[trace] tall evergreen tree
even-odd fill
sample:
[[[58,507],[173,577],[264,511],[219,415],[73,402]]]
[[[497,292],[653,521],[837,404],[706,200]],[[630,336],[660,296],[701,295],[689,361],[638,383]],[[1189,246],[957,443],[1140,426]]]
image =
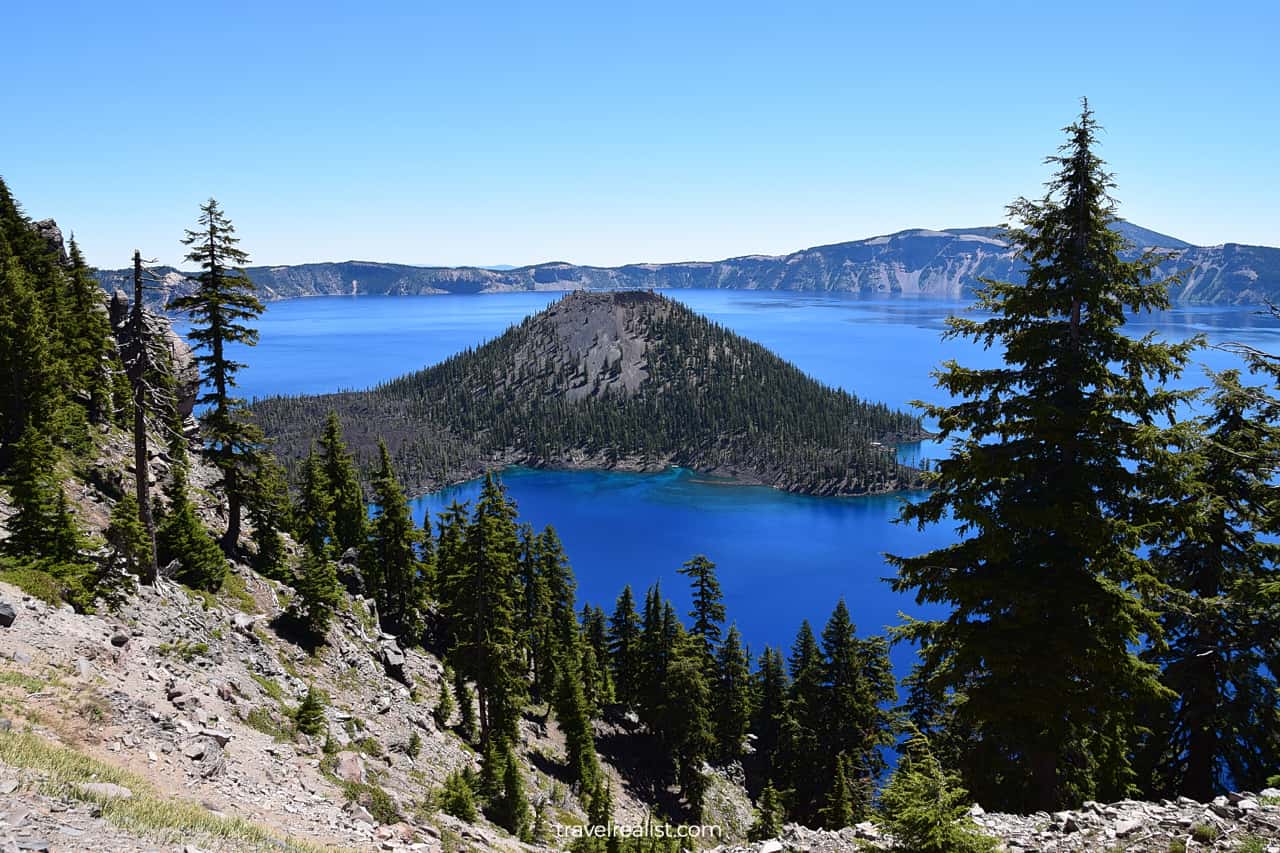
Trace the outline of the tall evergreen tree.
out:
[[[263,575],[281,580],[285,579],[287,564],[287,552],[281,531],[290,529],[293,522],[288,485],[284,468],[269,451],[258,452],[246,493],[246,513],[253,528],[252,536],[256,549],[253,559],[254,568]],[[309,538],[304,544],[314,550],[319,543]]]
[[[743,757],[744,742],[751,714],[751,685],[749,660],[741,642],[741,635],[734,624],[729,630],[717,653],[716,666],[717,681],[712,692],[712,716],[716,756],[723,762],[737,761]]]
[[[699,641],[704,662],[704,672],[709,678],[713,675],[715,650],[719,646],[722,635],[721,626],[726,617],[722,593],[715,571],[715,564],[703,555],[697,555],[679,569],[679,573],[689,578],[693,589],[692,608],[689,615],[693,620],[690,633]]]
[[[91,269],[87,264],[73,235],[68,250],[70,266],[67,273],[68,293],[68,321],[65,326],[73,387],[83,394],[89,421],[96,424],[108,421],[113,411],[112,390],[109,368],[115,347],[101,289]]]
[[[301,466],[298,500],[292,514],[294,525],[294,534],[298,541],[309,545],[318,552],[327,548],[332,535],[333,525],[332,496],[324,466],[312,447]]]
[[[169,505],[157,528],[157,547],[160,561],[166,564],[177,560],[178,568],[174,578],[192,588],[215,592],[220,588],[227,569],[227,560],[202,523],[187,492],[187,476],[184,457],[178,456],[173,459],[170,482],[167,490]],[[178,437],[173,444],[181,452],[186,442]]]
[[[327,417],[324,431],[319,441],[320,452],[331,497],[330,503],[333,521],[332,535],[335,547],[339,553],[364,544],[365,535],[366,511],[363,491],[354,461],[343,440],[341,424],[336,412],[330,411]]]
[[[424,592],[421,573],[420,547],[423,532],[413,521],[407,499],[395,473],[385,442],[379,442],[380,462],[373,479],[373,492],[376,514],[368,526],[367,544],[361,553],[361,563],[365,580],[377,602],[382,623],[391,631],[412,637],[421,632],[420,606]]]
[[[674,649],[664,685],[665,699],[659,728],[672,760],[676,779],[692,820],[699,820],[702,814],[708,781],[702,769],[713,748],[713,735],[708,710],[711,704],[710,689],[703,672],[701,640],[682,633]]]
[[[515,741],[518,718],[525,702],[525,673],[516,628],[518,538],[514,507],[498,480],[491,474],[486,477],[465,537],[462,560],[450,559],[450,569],[458,574],[447,582],[453,610],[449,615],[454,634],[450,657],[455,667],[476,681],[481,737],[486,744],[493,736],[504,742]]]
[[[1280,560],[1280,546],[1273,537],[1280,532],[1280,490],[1274,478],[1280,463],[1280,403],[1263,387],[1245,385],[1239,372],[1232,369],[1212,376],[1214,386],[1207,413],[1189,423],[1184,444],[1159,466],[1170,477],[1172,490],[1156,508],[1165,521],[1153,559],[1168,585],[1161,620],[1165,642],[1151,647],[1142,656],[1162,669],[1164,683],[1178,694],[1160,717],[1148,745],[1154,796],[1184,795],[1205,803],[1224,789],[1259,789],[1280,764],[1280,681],[1273,665],[1280,660],[1280,599],[1266,590]]]
[[[756,764],[760,777],[766,780],[775,780],[774,764],[779,748],[782,722],[787,711],[788,682],[784,658],[777,648],[766,647],[759,660],[757,671],[754,676],[754,696],[751,729],[756,735]]]
[[[45,559],[58,563],[78,563],[81,539],[69,510],[65,492],[57,474],[59,455],[49,438],[33,426],[28,426],[15,446],[15,458],[8,477],[10,497],[16,513],[8,520],[9,536],[3,543],[4,552],[13,556]]]
[[[315,642],[321,643],[325,641],[334,611],[342,600],[335,567],[326,550],[317,551],[312,543],[308,543],[304,548],[304,554],[296,584],[298,613],[307,632]]]
[[[937,374],[938,383],[957,403],[922,406],[952,441],[952,453],[929,474],[930,497],[903,507],[902,519],[922,526],[955,520],[964,537],[959,543],[919,556],[890,558],[898,570],[893,589],[914,592],[919,602],[951,605],[946,618],[908,623],[897,635],[922,644],[924,678],[938,694],[958,694],[957,718],[975,734],[960,767],[967,786],[985,805],[1014,810],[1054,809],[1083,799],[1116,799],[1129,791],[1134,777],[1125,757],[1138,729],[1137,707],[1162,695],[1156,667],[1137,658],[1138,642],[1159,632],[1154,613],[1141,594],[1155,585],[1151,565],[1139,554],[1148,532],[1133,519],[1146,485],[1136,463],[1152,457],[1165,438],[1156,421],[1170,417],[1185,394],[1162,386],[1185,365],[1194,343],[1170,344],[1124,336],[1125,312],[1168,308],[1168,282],[1152,280],[1159,256],[1123,261],[1124,238],[1109,227],[1116,219],[1110,179],[1095,151],[1098,126],[1086,103],[1053,165],[1058,168],[1043,199],[1014,202],[1007,236],[1027,271],[1025,283],[987,281],[977,294],[984,317],[951,317],[947,336],[1003,348],[1005,364],[976,370],[948,361]]]
[[[888,657],[887,643],[881,638],[858,639],[846,604],[842,597],[822,633],[824,693],[823,723],[819,741],[823,752],[830,756],[839,756],[844,765],[833,769],[833,778],[843,777],[844,796],[849,802],[856,818],[863,819],[870,808],[874,782],[886,768],[882,751],[894,743],[893,718],[885,708],[896,698],[895,683]]]
[[[5,252],[5,242],[0,242],[0,471],[12,463],[17,451],[16,446],[28,426],[47,429],[57,408],[61,405],[61,392],[57,383],[48,323],[30,274],[16,256]]]
[[[627,584],[617,599],[609,627],[609,650],[617,700],[628,707],[634,707],[638,704],[641,693],[641,658],[640,639],[641,627],[631,587]]]
[[[561,612],[557,629],[558,671],[560,675],[556,682],[555,705],[556,717],[565,737],[571,778],[585,790],[590,790],[597,780],[599,772],[589,711],[589,704],[584,687],[584,679],[581,659],[582,643],[576,619],[572,612]]]
[[[190,248],[184,259],[200,266],[196,290],[172,301],[170,308],[187,313],[193,324],[187,335],[199,353],[196,357],[207,390],[198,402],[208,406],[203,418],[202,434],[208,454],[221,473],[226,494],[228,523],[220,544],[229,554],[236,549],[239,538],[246,466],[263,439],[259,430],[245,419],[243,401],[233,396],[237,372],[244,366],[233,359],[229,350],[234,345],[255,346],[259,333],[249,324],[265,310],[257,295],[257,288],[242,270],[249,257],[239,246],[234,227],[213,198],[201,206],[197,229],[188,229],[182,242]]]

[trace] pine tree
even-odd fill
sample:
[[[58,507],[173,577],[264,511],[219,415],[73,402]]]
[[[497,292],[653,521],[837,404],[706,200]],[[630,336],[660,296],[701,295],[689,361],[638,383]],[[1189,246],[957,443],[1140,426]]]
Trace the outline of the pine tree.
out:
[[[335,547],[339,553],[364,544],[366,516],[364,496],[354,461],[343,440],[341,424],[336,412],[329,411],[324,431],[319,443],[326,479],[331,496],[330,504],[333,518],[332,534]]]
[[[177,560],[178,568],[173,578],[193,588],[214,591],[220,588],[227,569],[226,558],[201,522],[188,495],[184,460],[180,457],[173,460],[168,495],[170,504],[157,529],[157,548],[160,561],[166,564]],[[182,448],[183,441],[179,439],[174,443],[178,450]]]
[[[327,731],[327,722],[324,714],[325,696],[311,684],[303,700],[294,712],[295,727],[299,733],[314,737],[319,737]]]
[[[441,810],[465,822],[474,823],[478,818],[475,800],[475,794],[470,780],[466,772],[460,769],[453,771],[446,776],[439,798]]]
[[[187,230],[183,242],[190,250],[184,259],[201,266],[195,291],[170,302],[171,309],[189,314],[192,324],[187,336],[201,354],[196,356],[207,391],[198,401],[208,407],[203,417],[202,434],[208,454],[221,473],[227,501],[228,525],[220,544],[229,554],[238,547],[246,465],[263,439],[259,430],[245,420],[242,401],[232,395],[239,369],[244,366],[233,359],[228,349],[234,345],[255,346],[259,333],[248,324],[264,311],[255,286],[242,271],[249,255],[239,248],[234,227],[213,198],[200,207],[197,230]]]
[[[748,839],[752,841],[762,841],[777,838],[782,832],[784,816],[778,793],[771,784],[767,784],[760,793],[757,815],[748,832]]]
[[[377,602],[380,616],[385,627],[396,633],[414,637],[422,631],[420,611],[424,592],[419,546],[422,541],[422,531],[413,521],[408,502],[392,466],[390,455],[384,442],[379,444],[380,462],[373,479],[373,494],[377,512],[369,524],[367,543],[361,554],[361,563],[365,580]]]
[[[1158,716],[1146,750],[1154,796],[1186,796],[1206,803],[1222,790],[1261,788],[1280,763],[1280,714],[1276,707],[1280,679],[1273,666],[1280,658],[1280,606],[1266,588],[1280,559],[1280,546],[1268,535],[1276,529],[1275,509],[1280,503],[1275,474],[1280,454],[1280,403],[1263,387],[1245,385],[1238,370],[1212,374],[1213,392],[1205,415],[1187,423],[1179,451],[1159,463],[1160,473],[1172,473],[1169,492],[1157,506],[1162,533],[1152,558],[1168,585],[1161,621],[1165,642],[1147,650],[1142,657],[1162,668],[1164,683],[1178,695]]]
[[[845,753],[837,755],[833,765],[831,777],[823,808],[820,813],[821,823],[825,829],[838,830],[851,825],[854,821],[856,796],[851,778],[850,761]]]
[[[305,548],[304,555],[296,585],[298,610],[304,627],[313,640],[320,643],[324,643],[334,611],[342,600],[335,566],[325,552],[316,552],[309,543]]]
[[[135,591],[136,585],[135,577],[146,574],[152,558],[152,542],[140,520],[138,505],[132,493],[126,492],[113,507],[108,526],[104,532],[107,543],[112,548],[122,572],[109,564],[103,565],[95,591],[114,608],[121,604]]]
[[[259,451],[254,464],[252,478],[248,484],[246,499],[246,513],[253,528],[252,536],[256,549],[253,560],[254,568],[261,574],[279,580],[285,579],[287,571],[287,552],[281,531],[290,529],[293,519],[285,470],[270,452]],[[312,538],[304,543],[314,551],[317,544]]]
[[[305,458],[301,467],[298,501],[293,510],[294,534],[298,541],[309,545],[318,551],[328,548],[333,528],[332,497],[324,467],[312,448]]]
[[[710,692],[703,670],[701,641],[691,635],[682,635],[669,665],[664,688],[667,696],[662,715],[660,730],[670,752],[678,783],[692,819],[697,821],[701,817],[708,781],[702,771],[703,764],[708,760],[713,743],[709,714]]]
[[[437,726],[442,729],[446,728],[453,716],[455,709],[455,705],[452,693],[451,686],[455,676],[451,668],[446,666],[442,675],[439,688],[439,696],[432,714]]]
[[[606,705],[611,704],[616,700],[612,676],[608,663],[607,621],[603,611],[590,605],[584,605],[581,614],[583,649],[583,673],[588,693],[588,701],[594,717]]]
[[[717,680],[712,695],[713,702],[712,715],[716,755],[720,761],[728,763],[740,760],[743,756],[743,748],[751,713],[751,690],[750,667],[738,630],[734,624],[729,630],[717,654],[716,665]]]
[[[640,619],[636,612],[632,588],[627,584],[617,599],[609,627],[609,654],[617,698],[619,702],[628,707],[636,707],[642,692],[641,681]]]
[[[459,710],[459,717],[458,732],[464,741],[471,743],[477,739],[476,696],[461,671],[454,671],[454,692]]]
[[[1125,312],[1168,308],[1167,282],[1150,279],[1160,258],[1120,259],[1124,239],[1108,227],[1116,220],[1109,176],[1094,151],[1098,126],[1086,103],[1078,121],[1071,126],[1044,199],[1015,201],[1009,215],[1022,225],[1006,232],[1027,272],[1025,283],[987,282],[977,294],[986,318],[950,318],[947,338],[965,338],[1005,350],[1004,366],[972,370],[948,361],[937,374],[939,386],[958,402],[923,407],[954,447],[929,475],[930,497],[902,508],[905,522],[958,524],[966,537],[955,545],[916,557],[894,557],[896,592],[913,591],[920,602],[951,605],[946,618],[908,623],[896,635],[921,644],[923,677],[937,694],[955,694],[958,722],[975,734],[960,767],[965,782],[985,805],[1014,811],[1057,808],[1084,799],[1117,799],[1130,791],[1133,776],[1126,757],[1139,727],[1137,708],[1164,695],[1156,668],[1136,657],[1142,637],[1159,635],[1155,615],[1140,595],[1154,584],[1151,566],[1139,553],[1149,531],[1130,519],[1140,511],[1145,479],[1133,466],[1153,456],[1166,438],[1155,421],[1170,416],[1186,394],[1159,386],[1181,371],[1195,342],[1174,345],[1122,334]]]
[[[4,470],[19,453],[17,445],[29,426],[48,428],[61,401],[51,348],[49,326],[29,274],[16,256],[8,255],[0,242],[0,470]]]
[[[847,766],[833,769],[844,775],[844,786],[855,818],[862,819],[869,809],[874,781],[886,768],[881,751],[894,743],[894,720],[885,707],[897,698],[886,642],[881,638],[858,639],[846,603],[840,599],[822,634],[824,725],[819,738],[820,749],[827,755],[840,756]]]
[[[703,555],[697,555],[679,569],[679,573],[690,578],[693,589],[692,609],[688,615],[694,620],[690,632],[699,642],[704,663],[703,670],[705,676],[713,677],[715,651],[722,639],[721,626],[726,617],[722,594],[715,572],[715,564]]]
[[[778,649],[766,647],[759,659],[757,671],[754,676],[754,693],[751,729],[756,735],[756,762],[761,778],[772,781],[775,777],[774,765],[779,747],[781,725],[785,714],[789,686],[783,656]]]
[[[559,726],[566,740],[570,778],[587,791],[596,782],[599,772],[589,711],[589,704],[585,693],[581,657],[582,644],[576,620],[572,612],[562,613],[557,630],[556,644],[558,651],[556,692],[554,699],[554,708]]]
[[[982,834],[969,815],[970,801],[967,790],[960,786],[958,775],[946,771],[931,751],[928,740],[916,729],[907,741],[897,767],[881,796],[879,821],[895,840],[895,848],[914,853],[985,853],[997,849],[997,841]]]
[[[504,766],[502,778],[502,793],[494,817],[494,822],[506,829],[514,836],[527,841],[530,837],[530,814],[522,775],[516,758],[512,750],[508,746],[504,751]]]
[[[518,541],[514,506],[495,477],[487,475],[465,536],[464,559],[448,558],[455,576],[447,581],[453,611],[449,614],[455,641],[449,655],[453,665],[476,682],[481,739],[486,744],[493,735],[503,742],[514,742],[518,718],[526,698],[522,656],[515,627],[516,613]]]
[[[788,665],[792,681],[785,714],[780,725],[777,781],[786,789],[792,819],[811,825],[818,819],[824,780],[813,768],[828,768],[832,755],[824,752],[818,736],[827,728],[827,700],[825,691],[822,653],[807,619],[798,631]]]
[[[8,519],[9,536],[3,543],[4,552],[12,556],[41,558],[57,563],[79,562],[80,537],[69,511],[63,487],[56,474],[59,456],[50,439],[33,426],[28,426],[15,446],[15,458],[8,477],[10,497],[16,513]]]
[[[73,386],[84,394],[88,419],[91,423],[98,424],[108,420],[113,410],[111,379],[108,369],[115,348],[101,289],[91,269],[87,265],[73,235],[68,248],[70,266],[67,275],[69,294],[69,321],[66,326]]]

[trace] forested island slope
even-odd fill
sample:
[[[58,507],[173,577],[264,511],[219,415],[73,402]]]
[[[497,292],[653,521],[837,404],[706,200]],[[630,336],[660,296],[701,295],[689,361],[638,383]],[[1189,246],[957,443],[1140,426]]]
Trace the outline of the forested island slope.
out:
[[[408,486],[419,492],[472,477],[500,465],[654,471],[677,465],[744,483],[761,484],[799,493],[834,495],[882,493],[919,485],[919,473],[898,463],[891,444],[926,437],[918,418],[822,385],[762,347],[655,293],[572,293],[479,348],[366,391],[266,399],[253,405],[255,415],[281,457],[296,465],[318,437],[328,410],[338,412],[357,458],[368,467],[376,458],[376,440],[384,437]]]

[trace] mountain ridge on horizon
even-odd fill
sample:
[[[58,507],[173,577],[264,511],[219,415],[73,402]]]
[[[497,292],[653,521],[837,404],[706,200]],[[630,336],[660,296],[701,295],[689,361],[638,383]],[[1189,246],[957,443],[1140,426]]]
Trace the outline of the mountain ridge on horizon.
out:
[[[363,260],[251,266],[245,270],[271,301],[319,295],[410,295],[545,291],[641,289],[725,289],[918,295],[957,298],[969,297],[982,278],[1018,280],[1023,273],[999,226],[940,229],[913,228],[851,241],[814,246],[781,255],[749,254],[719,260],[633,263],[604,267],[557,260],[519,266],[427,266]],[[1149,249],[1170,254],[1156,272],[1165,277],[1183,272],[1183,280],[1171,290],[1174,301],[1203,304],[1255,304],[1280,300],[1280,248],[1232,243],[1201,247],[1120,219],[1113,226],[1131,242],[1130,257]],[[160,267],[168,287],[156,298],[164,303],[189,289],[180,269]],[[97,276],[106,290],[127,290],[131,270],[100,270]]]

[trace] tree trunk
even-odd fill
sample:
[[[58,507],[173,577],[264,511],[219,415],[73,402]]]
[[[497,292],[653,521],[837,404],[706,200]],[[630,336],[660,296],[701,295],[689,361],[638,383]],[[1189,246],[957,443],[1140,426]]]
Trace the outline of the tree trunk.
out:
[[[241,529],[241,501],[239,485],[239,472],[233,467],[228,467],[224,473],[224,488],[226,492],[228,507],[228,519],[226,531],[221,541],[221,547],[227,555],[232,556],[237,553]]]
[[[133,256],[134,266],[134,302],[131,320],[135,352],[128,369],[132,387],[135,489],[140,521],[146,533],[149,550],[143,570],[142,583],[154,584],[158,574],[155,530],[149,491],[149,458],[146,425],[147,396],[146,381],[149,354],[143,309],[142,265],[140,253],[136,249]]]

